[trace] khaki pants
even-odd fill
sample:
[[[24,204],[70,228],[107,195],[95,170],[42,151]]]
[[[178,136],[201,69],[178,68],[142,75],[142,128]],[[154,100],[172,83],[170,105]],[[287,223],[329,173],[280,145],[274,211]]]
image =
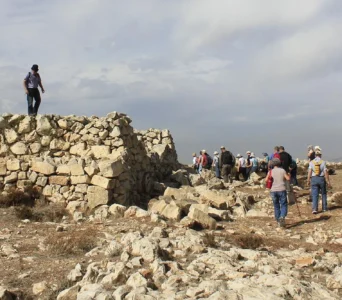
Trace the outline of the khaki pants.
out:
[[[232,181],[231,173],[232,169],[232,166],[227,164],[223,164],[225,165],[222,165],[221,176],[223,177],[224,181],[224,182],[228,183],[228,179],[229,179],[231,183]]]

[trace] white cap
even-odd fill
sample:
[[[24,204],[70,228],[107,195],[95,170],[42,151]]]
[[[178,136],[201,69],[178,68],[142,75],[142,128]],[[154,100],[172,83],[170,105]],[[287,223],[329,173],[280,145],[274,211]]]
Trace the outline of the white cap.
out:
[[[216,150],[214,153],[214,155],[218,155],[219,154]]]
[[[202,153],[206,153],[206,150],[202,150]]]

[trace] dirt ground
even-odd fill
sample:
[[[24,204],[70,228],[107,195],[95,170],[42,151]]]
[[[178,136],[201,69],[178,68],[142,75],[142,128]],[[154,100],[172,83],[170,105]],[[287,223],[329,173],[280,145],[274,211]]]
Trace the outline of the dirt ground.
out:
[[[15,216],[13,208],[0,209],[0,247],[10,244],[18,251],[12,258],[0,253],[0,284],[13,291],[20,291],[24,292],[20,299],[36,299],[32,294],[32,284],[45,281],[57,291],[49,295],[46,295],[46,299],[56,299],[59,290],[67,287],[66,277],[78,262],[86,266],[92,261],[104,259],[98,255],[86,257],[84,252],[74,253],[67,255],[54,254],[50,251],[42,249],[46,237],[56,234],[57,223],[45,223],[31,222],[25,223],[19,220]],[[342,219],[342,207],[330,207],[329,212],[312,215],[311,210],[311,203],[290,206],[287,221],[287,229],[278,229],[272,214],[268,217],[254,217],[242,218],[232,222],[221,222],[223,229],[215,231],[214,235],[218,238],[229,235],[240,235],[246,233],[254,233],[262,236],[263,242],[262,247],[272,251],[281,248],[293,249],[304,248],[309,251],[320,250],[336,252],[342,252],[342,245],[336,244],[307,242],[308,237],[318,231],[335,233],[338,237],[341,233]],[[68,231],[75,229],[85,234],[89,232],[96,233],[96,241],[100,246],[105,233],[115,236],[131,231],[141,230],[147,232],[156,226],[145,219],[123,219],[115,220],[109,219],[101,223],[92,223],[74,224],[70,222],[66,225]],[[333,192],[342,191],[342,171],[338,171],[336,176],[331,176]],[[173,226],[178,224],[169,224]]]

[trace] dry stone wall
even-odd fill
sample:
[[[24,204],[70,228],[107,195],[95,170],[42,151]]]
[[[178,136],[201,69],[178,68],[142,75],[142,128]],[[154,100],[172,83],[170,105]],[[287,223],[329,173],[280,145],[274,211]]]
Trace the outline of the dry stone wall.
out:
[[[161,180],[172,173],[178,166],[177,155],[171,134],[168,130],[151,129],[143,131],[134,130],[130,124],[132,120],[126,115],[121,113],[113,112],[102,118],[97,117],[45,115],[34,117],[23,115],[4,114],[0,116],[0,182],[5,190],[15,186],[21,188],[33,184],[40,187],[43,195],[49,200],[55,202],[67,202],[69,206],[93,208],[102,204],[117,203],[127,205],[140,204],[155,193],[155,182]]]

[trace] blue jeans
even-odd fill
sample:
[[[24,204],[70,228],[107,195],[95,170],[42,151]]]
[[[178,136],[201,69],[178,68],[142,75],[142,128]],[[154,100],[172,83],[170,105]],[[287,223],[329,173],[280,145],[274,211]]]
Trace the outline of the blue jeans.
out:
[[[220,178],[220,170],[218,162],[215,166],[215,174],[217,178]]]
[[[273,201],[274,208],[274,212],[275,218],[277,221],[281,218],[285,218],[287,215],[288,207],[287,198],[287,194],[286,189],[285,191],[275,192],[271,192],[271,196]]]
[[[40,106],[41,100],[40,94],[38,88],[28,88],[27,100],[28,106],[28,115],[33,115],[33,116],[37,115],[39,106]],[[35,101],[35,103],[33,106],[33,101]]]
[[[322,210],[327,210],[327,192],[325,179],[322,175],[322,177],[317,176],[313,176],[311,179],[311,184],[312,204],[312,210],[317,212],[318,208],[318,202],[319,194],[321,191],[322,195]]]

